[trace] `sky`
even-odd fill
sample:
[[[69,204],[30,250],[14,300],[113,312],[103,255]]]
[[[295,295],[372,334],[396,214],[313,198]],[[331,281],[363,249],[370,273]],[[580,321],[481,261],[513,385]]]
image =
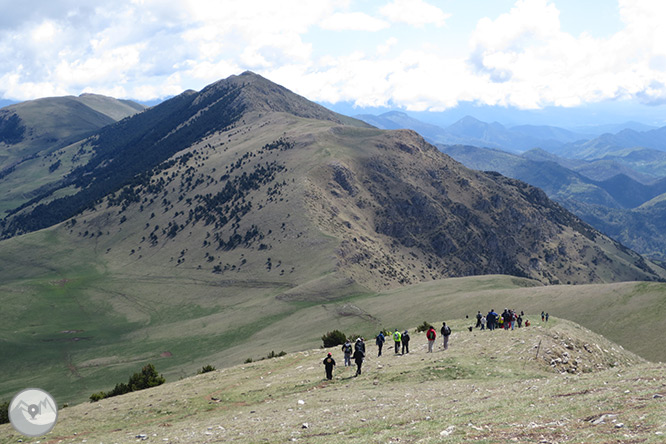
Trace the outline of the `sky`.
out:
[[[387,108],[418,112],[440,112],[457,108],[462,103],[518,110],[562,109],[621,104],[666,116],[666,2],[659,0],[285,0],[27,0],[17,1],[0,0],[0,99],[20,101],[50,96],[77,95],[86,92],[144,101],[170,97],[188,89],[198,90],[215,81],[249,69],[316,102],[334,105],[346,104],[357,109]]]

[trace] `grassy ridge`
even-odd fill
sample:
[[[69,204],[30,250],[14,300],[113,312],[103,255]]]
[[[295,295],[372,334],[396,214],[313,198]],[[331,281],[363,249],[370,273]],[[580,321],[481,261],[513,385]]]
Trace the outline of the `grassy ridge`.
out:
[[[424,335],[414,333],[410,355],[396,356],[390,351],[377,359],[374,346],[369,346],[363,376],[354,379],[352,369],[343,368],[339,350],[332,351],[339,362],[332,381],[325,381],[321,362],[327,350],[296,352],[283,357],[219,370],[150,389],[62,410],[56,428],[45,438],[50,442],[126,442],[144,438],[162,442],[297,442],[322,443],[411,442],[427,443],[500,442],[661,442],[666,429],[663,423],[664,367],[649,363],[575,324],[554,318],[548,324],[506,332],[465,332],[466,319],[451,321],[454,331],[449,350],[427,354]],[[577,376],[567,373],[549,363],[566,355],[588,369]],[[9,425],[0,426],[0,442],[15,442],[18,436]],[[23,442],[45,441],[42,437]]]

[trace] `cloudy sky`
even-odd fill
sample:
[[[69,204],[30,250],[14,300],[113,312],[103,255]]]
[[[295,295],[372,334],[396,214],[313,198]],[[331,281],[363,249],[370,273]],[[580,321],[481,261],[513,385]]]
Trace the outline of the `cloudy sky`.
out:
[[[145,101],[175,95],[186,89],[199,89],[218,79],[250,69],[315,101],[333,104],[346,102],[361,107],[391,107],[414,111],[443,111],[464,102],[532,110],[547,107],[573,107],[612,100],[649,105],[660,111],[666,98],[666,2],[658,0],[185,0],[0,0],[0,98],[15,100],[90,92]]]

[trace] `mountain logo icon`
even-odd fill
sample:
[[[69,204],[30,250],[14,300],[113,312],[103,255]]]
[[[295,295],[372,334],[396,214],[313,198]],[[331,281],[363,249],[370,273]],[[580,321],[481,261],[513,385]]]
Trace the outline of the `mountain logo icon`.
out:
[[[30,388],[22,391],[15,395],[9,407],[9,418],[12,425],[16,431],[26,436],[33,437],[43,436],[52,430],[57,420],[57,404],[52,396],[47,392],[43,390],[35,388]]]

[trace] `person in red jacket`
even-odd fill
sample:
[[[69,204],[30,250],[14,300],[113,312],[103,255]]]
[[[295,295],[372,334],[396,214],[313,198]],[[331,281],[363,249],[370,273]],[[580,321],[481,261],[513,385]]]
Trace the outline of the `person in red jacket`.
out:
[[[433,326],[431,325],[426,333],[426,337],[428,341],[428,353],[432,353],[434,345],[436,338],[436,332]]]

